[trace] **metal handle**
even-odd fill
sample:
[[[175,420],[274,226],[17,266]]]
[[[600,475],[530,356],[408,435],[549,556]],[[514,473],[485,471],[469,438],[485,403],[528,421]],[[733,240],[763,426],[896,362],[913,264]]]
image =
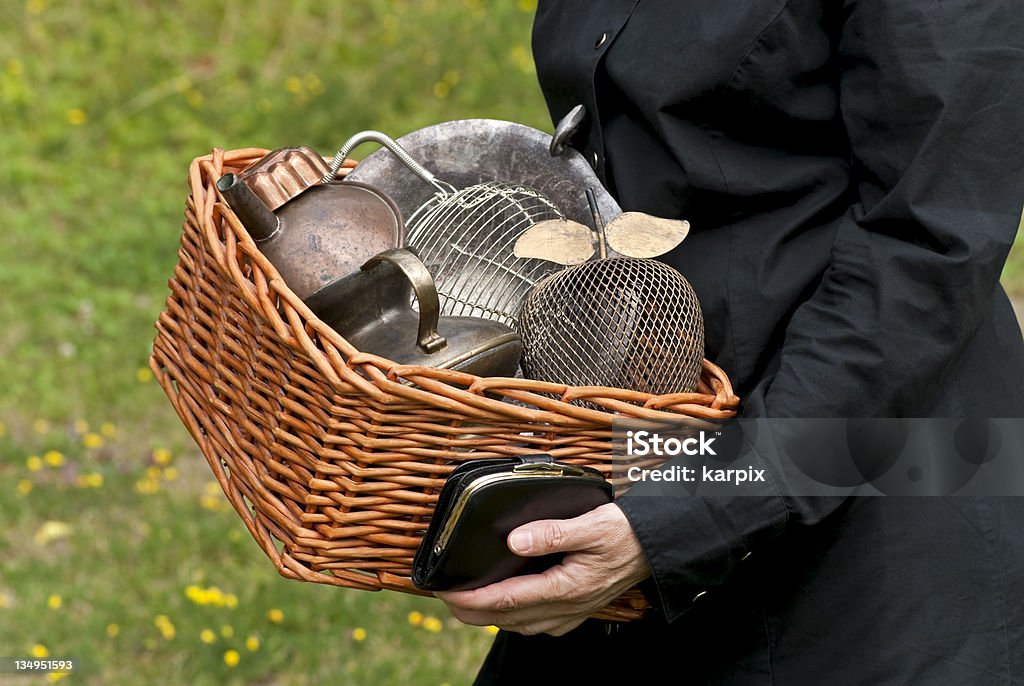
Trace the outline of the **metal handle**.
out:
[[[446,339],[438,334],[437,329],[440,310],[439,300],[433,277],[420,259],[408,249],[395,248],[376,255],[361,266],[364,271],[371,269],[382,262],[387,262],[399,268],[411,284],[419,305],[419,320],[417,345],[427,353],[434,353],[446,347],[447,343]]]
[[[549,148],[550,155],[554,157],[560,156],[566,149],[569,145],[570,141],[575,134],[586,117],[586,108],[581,104],[571,109],[558,123]]]
[[[335,155],[329,166],[329,170],[321,179],[321,183],[325,184],[333,181],[346,158],[357,147],[367,142],[374,142],[383,146],[393,153],[408,168],[421,179],[437,188],[445,197],[456,192],[455,188],[449,184],[439,180],[429,171],[409,155],[407,151],[392,138],[381,132],[373,130],[369,130],[355,134],[346,141]]]

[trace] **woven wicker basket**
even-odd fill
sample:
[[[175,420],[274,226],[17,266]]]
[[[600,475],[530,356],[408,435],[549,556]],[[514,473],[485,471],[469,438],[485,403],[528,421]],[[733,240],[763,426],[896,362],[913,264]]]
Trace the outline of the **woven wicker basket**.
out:
[[[409,580],[412,558],[451,463],[476,458],[547,452],[559,460],[611,471],[611,424],[613,417],[726,419],[734,415],[739,403],[724,372],[706,361],[698,392],[660,396],[602,387],[579,388],[524,379],[481,378],[454,371],[402,365],[357,350],[312,314],[287,286],[216,191],[215,182],[224,172],[238,172],[265,154],[265,149],[217,150],[192,162],[184,233],[165,311],[160,316],[150,365],[174,407],[202,451],[226,495],[259,545],[284,577],[359,589],[418,593]],[[617,600],[597,616],[619,620],[636,619],[647,605],[635,589]],[[570,403],[581,398],[602,411]]]

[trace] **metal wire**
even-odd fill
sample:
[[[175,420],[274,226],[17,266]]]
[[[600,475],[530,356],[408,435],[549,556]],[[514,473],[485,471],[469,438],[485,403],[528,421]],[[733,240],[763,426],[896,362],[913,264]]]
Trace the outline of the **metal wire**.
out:
[[[519,236],[537,222],[564,217],[557,207],[536,191],[521,185],[489,182],[465,188],[449,196],[436,195],[418,209],[408,220],[408,243],[413,246],[434,277],[441,303],[442,315],[484,317],[514,326],[519,305],[536,283],[547,274],[562,269],[560,265],[542,260],[516,258],[513,253],[514,245]]]
[[[584,263],[545,278],[523,303],[517,323],[525,345],[521,366],[527,378],[579,386],[608,386],[659,394],[690,392],[696,388],[704,355],[704,320],[696,294],[686,279],[673,268],[651,259],[615,258]]]

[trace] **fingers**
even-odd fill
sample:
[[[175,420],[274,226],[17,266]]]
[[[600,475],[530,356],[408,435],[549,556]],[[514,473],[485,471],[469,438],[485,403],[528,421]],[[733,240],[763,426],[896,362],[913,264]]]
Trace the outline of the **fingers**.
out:
[[[490,624],[489,618],[499,615],[514,612],[526,612],[535,607],[543,608],[558,603],[559,599],[566,599],[571,589],[559,567],[554,567],[541,574],[528,575],[512,578],[473,590],[449,592],[439,592],[434,594],[451,607],[457,618],[471,624],[479,622]]]
[[[435,593],[448,605],[453,615],[463,623],[480,626],[493,625],[505,630],[528,635],[540,633],[562,634],[579,625],[590,612],[576,600],[566,596],[562,575],[545,573],[514,578],[485,587],[468,591]]]
[[[622,512],[612,505],[606,505],[574,518],[563,520],[538,520],[518,527],[509,534],[507,544],[510,550],[517,555],[529,557],[540,556],[560,552],[573,552],[590,549],[604,542],[603,533],[612,523],[607,508],[611,507],[617,512]]]

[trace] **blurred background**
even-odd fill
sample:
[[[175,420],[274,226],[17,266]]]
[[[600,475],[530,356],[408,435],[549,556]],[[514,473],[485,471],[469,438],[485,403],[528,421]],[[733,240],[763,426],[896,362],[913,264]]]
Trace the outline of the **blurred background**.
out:
[[[370,593],[284,580],[251,539],[147,367],[154,327],[177,256],[190,160],[218,147],[309,145],[330,156],[353,132],[374,127],[396,136],[440,121],[470,117],[510,119],[551,131],[528,50],[534,0],[363,0],[356,2],[184,0],[175,3],[140,0],[0,0],[0,549],[0,656],[73,656],[84,661],[84,670],[61,681],[108,686],[162,684],[469,684],[492,638],[487,629],[458,625],[439,602],[390,592]],[[0,684],[50,683],[54,678],[0,675]]]
[[[487,629],[458,625],[437,601],[388,592],[376,594],[289,581],[279,577],[221,494],[207,466],[146,367],[153,330],[177,256],[189,161],[215,147],[310,145],[330,156],[351,133],[374,127],[396,136],[439,121],[472,117],[508,119],[551,131],[534,72],[528,42],[535,0],[364,0],[353,2],[186,0],[170,3],[142,0],[0,0],[0,500],[0,656],[76,657],[85,665],[77,675],[25,677],[0,674],[0,684],[69,683],[104,684],[469,684],[492,636]],[[1018,244],[1003,281],[1019,302],[1024,295],[1024,247]]]

